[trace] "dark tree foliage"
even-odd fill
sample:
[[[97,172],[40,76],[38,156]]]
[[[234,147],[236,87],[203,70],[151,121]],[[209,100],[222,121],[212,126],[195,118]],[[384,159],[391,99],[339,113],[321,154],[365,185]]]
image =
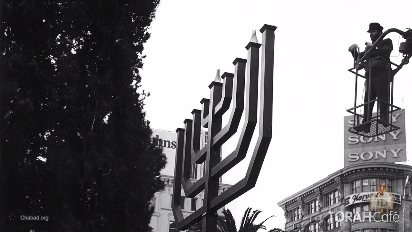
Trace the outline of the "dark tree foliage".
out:
[[[156,148],[151,142],[152,131],[143,111],[145,93],[139,90],[141,78],[138,69],[142,67],[143,44],[149,39],[148,28],[153,19],[159,0],[75,0],[71,1],[55,0],[1,0],[0,9],[0,171],[0,231],[146,231],[151,231],[149,224],[153,210],[152,200],[154,193],[165,187],[159,178],[160,170],[165,167],[166,159],[160,148]],[[38,220],[27,220],[26,216],[39,217]]]

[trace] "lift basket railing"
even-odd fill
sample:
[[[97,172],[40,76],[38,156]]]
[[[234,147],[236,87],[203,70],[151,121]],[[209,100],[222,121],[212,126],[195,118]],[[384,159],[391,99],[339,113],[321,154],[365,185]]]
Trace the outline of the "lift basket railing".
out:
[[[394,74],[391,69],[390,65],[395,65],[398,69],[399,65],[398,65],[382,57],[377,57],[369,60],[367,63],[366,69],[368,69],[369,77],[367,78],[359,73],[359,68],[354,67],[348,70],[355,75],[355,96],[354,107],[346,110],[353,115],[353,127],[349,127],[349,132],[367,137],[373,137],[394,131],[400,129],[399,127],[393,124],[392,114],[401,109],[400,107],[393,105],[393,98]],[[388,70],[388,82],[389,103],[378,98],[374,99],[371,99],[371,89],[372,85],[371,83],[373,64],[378,62],[381,64],[387,64],[389,67],[384,71]],[[367,91],[369,96],[363,96],[368,97],[369,101],[359,105],[357,105],[358,77],[366,78]],[[363,108],[369,109],[376,104],[377,112],[368,115],[370,111],[363,114],[360,113]],[[381,104],[386,104],[388,109],[387,111],[386,120],[382,120]]]

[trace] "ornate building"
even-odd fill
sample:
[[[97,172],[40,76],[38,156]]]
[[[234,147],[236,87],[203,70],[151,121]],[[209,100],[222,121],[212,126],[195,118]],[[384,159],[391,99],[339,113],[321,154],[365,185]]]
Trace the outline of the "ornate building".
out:
[[[335,231],[356,232],[408,232],[412,231],[411,223],[412,219],[412,203],[410,183],[410,179],[412,167],[407,165],[394,164],[388,163],[370,163],[350,166],[342,169],[330,175],[324,179],[297,193],[277,203],[285,212],[286,223],[285,227],[286,231],[307,232]],[[394,196],[394,200],[393,209],[374,209],[371,206],[371,194],[377,192],[379,188],[383,183],[386,187],[386,192]]]
[[[412,166],[398,163],[406,161],[406,146],[404,110],[400,110],[392,115],[394,123],[401,129],[386,134],[374,137],[366,137],[352,134],[348,132],[348,127],[353,125],[353,117],[344,117],[345,127],[344,168],[339,170],[314,184],[282,200],[278,204],[284,211],[286,222],[285,227],[286,231],[303,232],[339,231],[346,232],[412,232],[412,210],[411,182],[412,172]]]

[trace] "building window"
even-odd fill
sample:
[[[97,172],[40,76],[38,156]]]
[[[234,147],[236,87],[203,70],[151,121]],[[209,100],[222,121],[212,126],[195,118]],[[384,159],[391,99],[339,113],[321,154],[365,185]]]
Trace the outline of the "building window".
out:
[[[370,180],[370,191],[373,192],[377,191],[377,187],[376,180],[375,178],[371,179]]]
[[[385,186],[385,189],[387,185],[386,184],[386,179],[379,179],[379,185],[378,183],[379,187],[378,188],[382,187],[380,186]],[[380,189],[377,190],[380,191]]]
[[[186,197],[182,196],[180,198],[181,209],[184,209],[185,198]],[[171,202],[170,200],[171,204],[170,207],[173,208],[173,194],[169,195],[171,196]]]
[[[341,225],[342,217],[341,219],[342,215],[340,214],[335,214],[334,219],[335,228],[339,228]]]
[[[311,214],[317,212],[319,209],[319,204],[318,199],[315,199],[309,202],[308,203],[308,213]]]
[[[196,206],[197,198],[192,198],[191,201],[191,209],[192,211],[196,211]]]
[[[352,220],[355,220],[355,216],[362,221],[373,221],[373,217],[375,220],[379,220],[383,219],[381,217],[382,215],[386,215],[386,218],[383,220],[394,221],[394,217],[393,213],[395,212],[399,212],[399,211],[398,207],[394,205],[394,209],[385,209],[377,208],[379,209],[372,208],[370,207],[370,203],[361,203],[352,207]],[[356,222],[358,222],[357,219]]]
[[[327,199],[328,197],[329,203],[327,206],[332,205],[335,203],[334,200],[335,199],[334,196],[334,192],[330,192],[332,193],[329,193]]]
[[[356,182],[355,180],[353,187],[354,185],[354,192],[352,193],[360,193],[361,191],[361,180],[357,180]]]
[[[340,194],[338,190],[335,190],[329,193],[324,195],[325,203],[325,207],[338,203],[340,198]]]
[[[392,192],[392,181],[390,179],[386,179],[386,184],[387,190],[388,192]]]
[[[330,216],[327,220],[327,230],[325,231],[329,231],[340,227],[341,226],[340,223],[341,220],[340,219],[341,214],[336,214],[332,216]]]
[[[184,208],[185,204],[185,198],[186,197],[182,196],[180,198],[181,209],[183,210],[185,207]]]
[[[386,189],[386,192],[392,192],[392,180],[383,178],[366,178],[368,179],[363,179],[357,180],[352,182],[351,187],[352,185],[352,194],[364,192],[374,192],[378,191],[380,186],[384,185]]]
[[[326,194],[324,197],[325,201],[325,207],[332,205],[331,204],[330,194]]]
[[[358,213],[360,214],[361,212],[361,206],[356,206],[352,208],[352,215],[354,215]]]
[[[207,145],[208,141],[208,133],[209,132],[205,131],[204,142],[205,145]]]
[[[169,232],[178,232],[178,230],[177,230],[175,222],[171,221],[169,223]]]
[[[340,201],[340,193],[337,189],[334,193],[335,202],[333,203],[339,203]]]
[[[319,232],[319,223],[314,223],[310,225],[309,228],[309,232]]]
[[[334,219],[333,221],[334,217],[330,216],[327,221],[327,231],[330,230],[332,230],[334,227]]]
[[[313,201],[309,203],[309,209],[308,207],[309,213],[310,214],[314,213],[314,202]]]
[[[362,206],[362,212],[369,212],[370,211],[370,207],[369,206],[371,205],[368,204],[366,204]]]
[[[362,184],[362,188],[363,192],[370,192],[369,179],[363,179]]]
[[[289,218],[291,222],[296,221],[300,219],[301,219],[301,210],[298,206],[298,208],[296,208],[290,211],[289,216],[291,218]]]
[[[378,188],[383,185],[384,187],[385,185],[386,191],[387,192],[392,192],[392,181],[388,179],[379,179],[379,184]],[[379,189],[378,190],[379,192]]]
[[[298,217],[297,213],[297,209],[293,210],[293,214],[292,212],[293,216],[293,221],[297,221]]]

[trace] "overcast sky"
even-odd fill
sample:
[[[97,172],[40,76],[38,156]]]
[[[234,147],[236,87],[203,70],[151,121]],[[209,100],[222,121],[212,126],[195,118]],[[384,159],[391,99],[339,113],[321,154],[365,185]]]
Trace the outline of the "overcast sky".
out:
[[[274,95],[273,138],[259,177],[256,187],[228,205],[239,225],[244,210],[248,207],[263,210],[258,222],[271,215],[277,216],[267,221],[268,228],[284,226],[285,221],[282,209],[277,206],[277,202],[316,182],[343,167],[344,133],[343,117],[347,115],[346,109],[353,106],[355,77],[347,71],[352,66],[352,58],[347,49],[351,44],[357,43],[363,51],[365,41],[369,42],[368,26],[370,22],[379,22],[386,30],[390,28],[406,29],[412,27],[410,12],[412,1],[408,0],[380,1],[375,0],[365,1],[351,0],[333,1],[276,0],[268,1],[220,1],[214,0],[202,1],[180,0],[170,1],[162,0],[150,29],[151,38],[145,45],[144,67],[141,71],[143,89],[152,93],[146,100],[145,109],[152,128],[174,131],[179,127],[184,127],[183,120],[192,117],[191,113],[192,109],[201,109],[200,100],[209,97],[208,86],[215,76],[217,68],[224,72],[234,72],[232,61],[237,57],[246,58],[247,54],[245,47],[250,39],[253,29],[259,30],[264,24],[277,25],[275,47]],[[412,114],[407,110],[412,108],[412,65],[407,65],[395,76],[394,95],[397,105],[406,109],[406,131],[411,131]],[[231,184],[238,182],[239,173],[243,175],[249,162],[248,157],[240,165],[223,177],[223,182]],[[402,58],[398,51],[398,43],[404,41],[398,34],[393,33],[389,35],[395,45],[391,60],[398,64]],[[234,137],[223,150],[223,156],[230,152],[236,139]],[[257,32],[257,37],[261,44],[261,33]]]

